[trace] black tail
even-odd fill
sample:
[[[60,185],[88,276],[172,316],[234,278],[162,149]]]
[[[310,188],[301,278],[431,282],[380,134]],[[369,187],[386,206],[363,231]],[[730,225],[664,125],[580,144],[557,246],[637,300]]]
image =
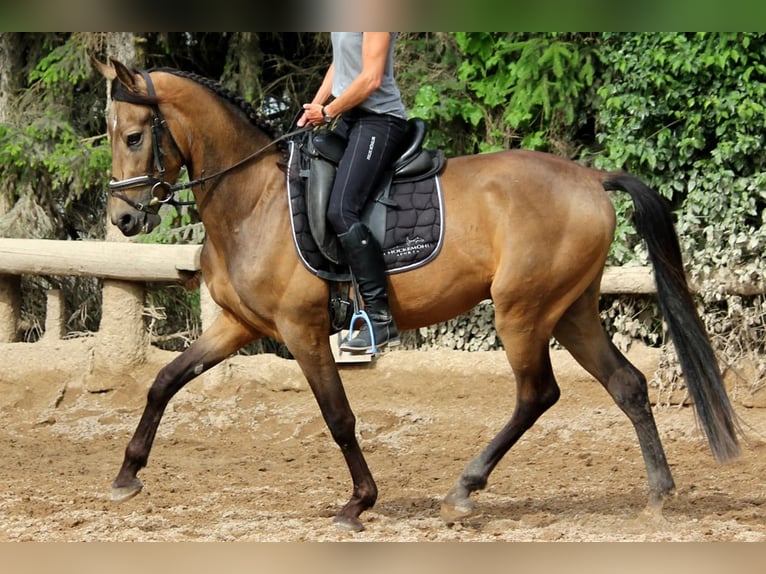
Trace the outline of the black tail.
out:
[[[629,193],[635,205],[634,221],[638,231],[646,242],[654,273],[659,303],[676,350],[689,392],[694,402],[697,415],[707,437],[712,451],[717,460],[723,462],[738,456],[740,451],[737,436],[736,416],[725,390],[719,366],[704,326],[698,314],[686,280],[679,244],[669,209],[661,196],[638,179],[628,174],[619,174],[602,183],[606,190],[620,190]]]

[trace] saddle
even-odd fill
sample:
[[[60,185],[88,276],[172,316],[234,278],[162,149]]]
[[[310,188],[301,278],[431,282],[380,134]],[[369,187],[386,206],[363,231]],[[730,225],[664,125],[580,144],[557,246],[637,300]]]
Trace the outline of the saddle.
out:
[[[387,273],[399,273],[425,265],[437,256],[443,243],[444,229],[443,199],[439,176],[446,163],[443,151],[424,150],[425,122],[415,118],[408,123],[409,143],[363,211],[362,219],[381,246]],[[347,145],[343,138],[328,130],[304,132],[288,142],[287,191],[293,241],[300,259],[310,272],[330,283],[329,309],[331,317],[331,333],[349,327],[351,315],[348,288],[352,276],[342,257],[340,245],[325,216],[338,163]]]
[[[313,133],[308,136],[304,153],[308,157],[309,169],[306,178],[306,206],[310,231],[321,253],[329,260],[338,265],[342,262],[341,249],[336,235],[330,227],[326,217],[330,194],[339,162],[348,142],[333,130],[325,129]],[[397,184],[428,179],[443,170],[446,159],[441,151],[427,150],[422,147],[426,132],[426,122],[419,118],[414,118],[407,121],[407,132],[408,144],[364,209],[362,219],[381,246],[385,244],[387,210],[400,207],[392,195],[393,187]]]

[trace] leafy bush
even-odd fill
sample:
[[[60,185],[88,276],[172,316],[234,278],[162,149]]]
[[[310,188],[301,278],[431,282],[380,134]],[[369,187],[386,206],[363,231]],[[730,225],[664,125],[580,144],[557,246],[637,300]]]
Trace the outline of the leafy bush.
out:
[[[702,285],[701,311],[723,360],[733,360],[745,351],[764,353],[763,296],[745,298],[727,293],[725,286],[710,280],[713,271],[729,270],[734,286],[764,281],[766,238],[766,157],[763,153],[766,121],[766,35],[753,33],[647,33],[643,34],[605,34],[600,54],[603,74],[597,91],[600,103],[597,113],[597,140],[601,148],[593,158],[594,165],[608,169],[622,168],[637,174],[669,199],[677,217],[676,223],[691,280]],[[615,196],[620,223],[611,263],[645,262],[645,255],[628,219],[631,207],[628,199]]]
[[[572,135],[587,122],[586,107],[589,99],[583,96],[593,84],[596,70],[592,35],[551,33],[533,34],[483,32],[472,33],[460,32],[445,38],[420,37],[410,38],[410,57],[422,56],[423,51],[436,54],[438,58],[413,63],[405,56],[406,63],[401,66],[405,81],[416,81],[416,75],[421,75],[416,92],[412,95],[411,114],[432,122],[431,143],[453,154],[491,151],[513,147],[556,151],[563,154],[572,149]],[[455,127],[465,130],[467,137],[454,138]]]

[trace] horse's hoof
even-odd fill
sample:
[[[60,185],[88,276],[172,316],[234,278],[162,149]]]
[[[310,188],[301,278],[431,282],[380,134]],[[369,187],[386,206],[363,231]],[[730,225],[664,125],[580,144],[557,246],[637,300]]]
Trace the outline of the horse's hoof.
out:
[[[338,515],[334,519],[334,523],[337,528],[341,530],[353,532],[360,532],[364,530],[364,526],[361,521],[357,518],[352,518]]]
[[[469,499],[464,499],[458,503],[442,502],[440,510],[440,516],[443,522],[450,525],[473,516],[476,510],[476,504]]]
[[[647,511],[655,511],[661,513],[664,505],[665,501],[677,495],[677,493],[674,487],[657,492],[650,492],[649,499],[647,505]]]
[[[111,491],[111,500],[114,502],[124,502],[136,496],[142,489],[143,485],[138,478],[134,478],[129,484],[122,486],[118,486],[114,482]]]

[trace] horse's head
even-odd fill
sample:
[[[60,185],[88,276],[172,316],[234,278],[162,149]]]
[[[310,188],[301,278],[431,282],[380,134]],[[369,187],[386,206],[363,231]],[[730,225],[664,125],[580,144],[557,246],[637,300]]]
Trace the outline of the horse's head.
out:
[[[156,93],[153,81],[147,72],[134,72],[118,61],[111,60],[109,65],[98,62],[94,63],[102,75],[111,82],[111,95],[112,101],[107,120],[107,128],[111,143],[112,159],[112,179],[109,184],[111,194],[108,209],[111,221],[127,236],[150,232],[160,223],[158,211],[161,205],[172,198],[172,185],[177,179],[184,160],[161,111],[162,96]]]

